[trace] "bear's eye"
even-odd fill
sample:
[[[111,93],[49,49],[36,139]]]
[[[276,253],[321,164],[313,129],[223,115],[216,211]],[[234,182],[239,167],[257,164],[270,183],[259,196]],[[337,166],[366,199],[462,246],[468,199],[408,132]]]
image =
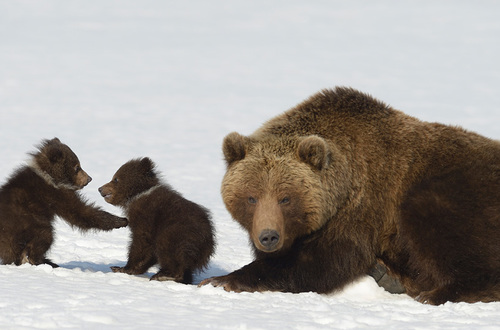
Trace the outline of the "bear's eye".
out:
[[[119,181],[117,177],[115,177],[115,179],[114,177],[112,181],[115,183],[119,183],[117,182]]]
[[[248,199],[248,203],[251,204],[256,204],[257,202],[257,200],[253,197],[249,197]]]
[[[290,198],[286,197],[284,198],[278,202],[280,203],[278,204],[288,204],[290,202]]]
[[[78,164],[76,167],[75,165],[75,173],[79,173],[77,172],[81,171],[81,168]]]

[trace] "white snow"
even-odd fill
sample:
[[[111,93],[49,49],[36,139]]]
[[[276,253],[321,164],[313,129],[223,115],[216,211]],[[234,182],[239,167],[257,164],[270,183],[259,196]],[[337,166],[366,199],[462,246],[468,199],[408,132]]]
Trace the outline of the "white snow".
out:
[[[70,1],[2,0],[0,6],[0,183],[4,182],[16,166],[20,166],[42,138],[58,137],[79,155],[83,167],[94,179],[83,191],[85,197],[117,215],[121,211],[105,203],[96,189],[109,180],[118,167],[131,158],[148,155],[156,162],[168,182],[187,197],[211,209],[217,230],[218,249],[206,272],[195,276],[196,283],[209,276],[226,274],[252,261],[246,235],[231,218],[221,202],[219,188],[224,169],[220,147],[223,136],[234,130],[247,135],[269,119],[322,89],[340,85],[352,86],[421,119],[459,125],[500,140],[500,26],[498,1],[368,1],[237,1],[74,0]],[[108,266],[125,264],[129,233],[127,228],[106,232],[80,233],[58,219],[56,224],[57,238],[48,256],[62,266],[56,270],[48,266],[0,266],[0,329],[66,328],[137,329],[205,328],[224,329],[319,329],[323,328],[418,329],[492,329],[500,327],[500,303],[448,303],[439,307],[419,304],[405,295],[392,295],[382,290],[368,276],[337,294],[228,293],[219,288],[149,281],[147,277],[112,273]]]

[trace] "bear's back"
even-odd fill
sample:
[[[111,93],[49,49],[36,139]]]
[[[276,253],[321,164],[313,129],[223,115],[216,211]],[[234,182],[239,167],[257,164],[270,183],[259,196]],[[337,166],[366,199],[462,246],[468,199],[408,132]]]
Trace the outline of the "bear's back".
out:
[[[51,200],[59,198],[59,192],[53,187],[48,184],[37,174],[30,168],[30,167],[24,166],[14,172],[7,182],[0,188],[0,207],[3,219],[6,214],[14,215],[12,214],[36,214],[40,217],[50,218],[54,215],[54,211],[49,207],[52,203]]]
[[[132,201],[129,206],[127,212],[132,230],[135,225],[145,226],[146,223],[157,228],[167,226],[177,221],[190,222],[190,219],[201,219],[199,218],[209,219],[209,212],[203,207],[193,202],[186,199],[179,193],[167,185],[162,184],[146,195],[140,197]],[[136,225],[135,217],[138,220]]]
[[[251,136],[258,138],[266,134],[294,136],[305,136],[314,134],[329,137],[333,130],[350,130],[350,126],[354,125],[357,126],[365,124],[376,124],[389,118],[396,118],[399,116],[408,117],[397,111],[382,102],[366,94],[351,88],[341,87],[337,87],[334,89],[327,89],[312,96],[295,107],[268,121]]]

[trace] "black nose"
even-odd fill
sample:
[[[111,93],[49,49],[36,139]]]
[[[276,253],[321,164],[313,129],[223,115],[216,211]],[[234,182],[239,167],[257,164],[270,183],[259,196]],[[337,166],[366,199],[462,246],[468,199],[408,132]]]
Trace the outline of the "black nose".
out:
[[[273,230],[267,229],[262,231],[259,237],[259,241],[264,248],[269,251],[273,251],[276,247],[279,242],[280,238],[280,236],[276,230]]]
[[[102,187],[99,187],[98,190],[101,194],[102,191]]]

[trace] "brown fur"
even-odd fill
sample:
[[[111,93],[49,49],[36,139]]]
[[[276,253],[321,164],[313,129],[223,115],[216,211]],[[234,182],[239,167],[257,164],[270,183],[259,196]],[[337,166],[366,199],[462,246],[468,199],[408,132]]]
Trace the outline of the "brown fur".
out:
[[[318,93],[296,107],[267,122],[251,136],[245,137],[231,132],[222,145],[228,168],[222,184],[222,195],[227,208],[235,219],[248,231],[255,250],[256,261],[228,275],[203,281],[233,291],[259,291],[270,290],[299,292],[303,291],[332,292],[366,273],[379,261],[401,280],[409,295],[422,302],[440,304],[447,301],[484,302],[500,300],[500,143],[460,128],[420,121],[395,110],[367,95],[349,88],[338,88]]]
[[[84,230],[92,228],[107,230],[127,226],[127,220],[110,214],[83,200],[77,191],[89,183],[92,179],[81,168],[77,157],[69,147],[61,143],[59,139],[55,138],[51,140],[44,140],[36,153],[32,154],[32,160],[30,164],[19,168],[0,189],[0,258],[3,264],[14,264],[19,265],[26,262],[36,265],[46,262],[54,267],[58,266],[45,257],[54,239],[53,221],[55,216],[59,216],[72,225]]]
[[[160,264],[160,271],[153,276],[151,280],[172,280],[188,284],[192,282],[192,272],[205,267],[214,251],[214,237],[212,225],[209,213],[206,209],[186,199],[167,185],[160,182],[153,163],[148,157],[129,161],[120,167],[111,181],[98,189],[108,203],[122,207],[127,215],[132,236],[127,264],[123,267],[112,267],[113,272],[123,272],[129,274],[142,274],[155,264]]]

